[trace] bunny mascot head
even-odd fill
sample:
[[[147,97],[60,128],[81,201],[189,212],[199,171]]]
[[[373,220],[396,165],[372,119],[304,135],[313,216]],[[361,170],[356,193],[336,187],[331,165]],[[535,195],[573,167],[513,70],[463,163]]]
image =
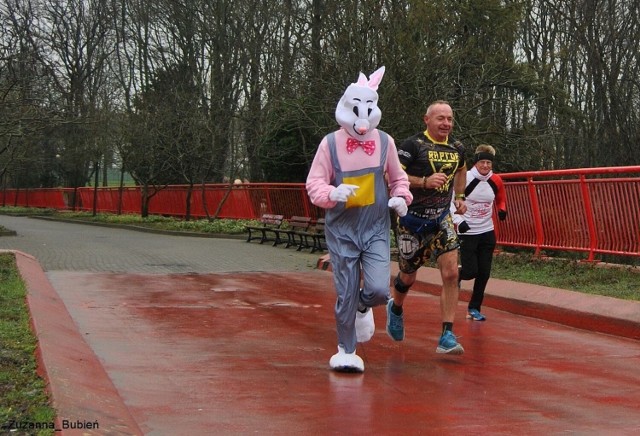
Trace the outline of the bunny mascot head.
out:
[[[381,111],[377,105],[378,101],[377,89],[384,75],[385,67],[383,66],[370,75],[369,79],[361,72],[357,82],[349,85],[337,105],[335,115],[337,121],[340,126],[346,130],[349,135],[355,138],[362,138],[377,127],[381,118]]]

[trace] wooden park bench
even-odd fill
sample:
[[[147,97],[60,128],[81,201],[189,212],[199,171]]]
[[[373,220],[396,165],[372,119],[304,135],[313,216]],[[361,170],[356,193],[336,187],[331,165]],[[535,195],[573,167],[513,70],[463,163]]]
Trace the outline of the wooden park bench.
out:
[[[285,248],[295,245],[299,245],[298,239],[302,242],[300,234],[308,231],[312,221],[311,217],[293,216],[288,220],[286,220],[286,228],[273,229],[276,235],[275,240],[273,245],[275,246],[281,243],[286,243]],[[286,234],[286,242],[284,237]]]
[[[267,241],[276,241],[277,235],[275,231],[281,227],[284,217],[283,215],[267,214],[263,214],[259,221],[260,221],[260,225],[252,226],[244,226],[249,233],[246,243],[258,238],[261,244]]]
[[[324,231],[325,225],[325,218],[320,218],[312,225],[311,225],[307,231],[298,232],[295,234],[299,237],[298,252],[304,248],[311,248],[311,253],[318,251],[324,251],[326,247],[325,235]]]

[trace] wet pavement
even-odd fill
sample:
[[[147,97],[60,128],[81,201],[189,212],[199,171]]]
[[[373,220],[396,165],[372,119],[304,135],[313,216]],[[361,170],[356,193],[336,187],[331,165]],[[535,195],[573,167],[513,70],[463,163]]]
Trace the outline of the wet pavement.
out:
[[[421,284],[406,300],[406,341],[394,342],[386,335],[384,307],[374,308],[377,330],[372,340],[357,347],[366,367],[364,374],[337,374],[328,370],[328,362],[336,347],[333,307],[335,300],[331,273],[317,268],[318,255],[230,239],[192,238],[148,234],[124,230],[0,216],[0,224],[19,233],[17,237],[0,237],[0,248],[20,250],[16,257],[29,289],[29,303],[40,344],[40,362],[62,425],[63,420],[86,426],[83,430],[64,430],[61,434],[142,434],[147,435],[256,434],[636,434],[640,433],[640,387],[638,327],[639,304],[502,281],[490,280],[485,323],[464,320],[466,303],[459,303],[455,330],[466,350],[463,356],[444,356],[435,353],[440,325],[436,270],[425,269]],[[620,318],[621,336],[589,330],[589,307],[606,307],[598,330]],[[584,325],[581,329],[546,320],[564,314]]]

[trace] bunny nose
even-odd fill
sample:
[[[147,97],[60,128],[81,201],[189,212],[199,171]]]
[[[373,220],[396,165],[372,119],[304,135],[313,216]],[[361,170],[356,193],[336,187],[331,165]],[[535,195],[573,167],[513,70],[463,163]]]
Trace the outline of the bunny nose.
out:
[[[370,127],[370,123],[366,120],[359,119],[361,120],[357,120],[354,126],[355,131],[359,134],[361,135],[366,134]]]

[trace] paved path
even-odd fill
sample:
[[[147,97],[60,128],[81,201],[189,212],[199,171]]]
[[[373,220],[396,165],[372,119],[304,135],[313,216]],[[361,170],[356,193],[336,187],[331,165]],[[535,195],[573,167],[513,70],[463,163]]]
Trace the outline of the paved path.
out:
[[[241,244],[235,239],[186,237],[156,234],[98,226],[77,224],[24,217],[0,216],[0,225],[17,232],[17,237],[0,237],[0,248],[21,250],[36,257],[45,271],[74,271],[144,273],[203,273],[241,271],[297,271],[308,270],[316,267],[318,256],[305,252],[297,252],[293,249],[275,250],[268,244],[261,245],[257,243]]]
[[[328,370],[328,360],[336,347],[332,308],[335,301],[331,273],[314,269],[319,256],[237,240],[176,237],[82,225],[0,216],[0,224],[19,233],[17,237],[0,237],[0,248],[19,250],[18,261],[29,290],[29,302],[41,350],[41,359],[59,415],[58,425],[80,423],[84,430],[63,430],[63,435],[88,434],[202,435],[207,434],[531,434],[640,434],[640,372],[636,371],[640,355],[640,341],[582,330],[535,318],[525,317],[486,307],[487,323],[464,321],[464,304],[460,302],[455,329],[467,351],[462,357],[442,356],[434,353],[439,322],[438,298],[427,292],[412,292],[407,309],[407,339],[397,344],[384,334],[384,308],[374,309],[378,328],[372,341],[358,346],[367,368],[363,375],[334,374]]]

